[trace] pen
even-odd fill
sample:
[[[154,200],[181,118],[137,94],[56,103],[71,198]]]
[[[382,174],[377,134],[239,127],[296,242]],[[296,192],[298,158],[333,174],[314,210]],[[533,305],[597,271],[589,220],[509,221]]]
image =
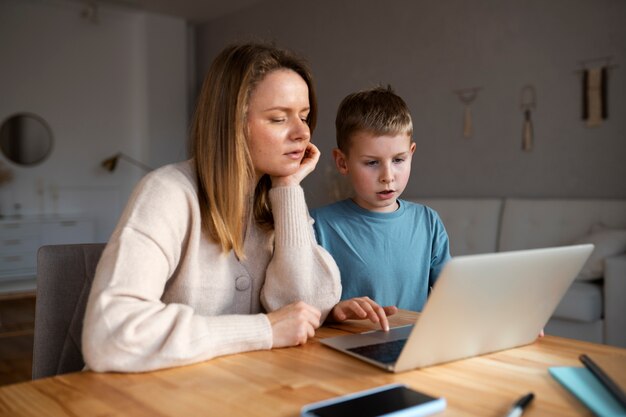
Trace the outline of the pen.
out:
[[[517,417],[521,416],[524,410],[527,406],[532,401],[534,397],[534,393],[528,393],[516,401],[513,406],[506,415],[506,417]]]
[[[603,385],[625,408],[626,406],[626,390],[622,390],[618,384],[607,374],[603,368],[598,365],[595,361],[586,354],[579,355],[580,360],[585,366]]]

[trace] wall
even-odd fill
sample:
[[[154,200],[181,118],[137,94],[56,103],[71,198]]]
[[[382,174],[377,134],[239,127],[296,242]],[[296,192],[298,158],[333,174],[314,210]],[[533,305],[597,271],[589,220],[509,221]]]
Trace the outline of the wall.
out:
[[[0,197],[6,214],[13,214],[18,203],[22,214],[50,214],[83,213],[96,219],[97,241],[107,240],[132,189],[145,172],[121,160],[115,173],[106,172],[100,166],[101,160],[121,151],[153,167],[185,158],[188,116],[188,68],[187,47],[188,29],[184,20],[112,6],[99,6],[97,23],[81,17],[84,4],[65,1],[1,0],[0,8],[0,121],[21,110],[35,113],[46,119],[54,134],[54,146],[51,155],[42,163],[33,167],[19,167],[0,155],[13,172],[15,178],[10,184],[0,187]]]
[[[197,29],[198,74],[205,74],[211,61],[224,45],[234,40],[267,39],[302,53],[310,60],[317,82],[321,112],[314,140],[323,152],[322,161],[305,185],[310,207],[331,201],[327,173],[332,172],[330,152],[334,144],[334,116],[338,103],[349,92],[389,82],[406,100],[413,113],[417,149],[413,164],[413,175],[404,196],[444,196],[597,197],[626,198],[626,80],[626,2],[619,0],[498,1],[494,0],[399,0],[384,2],[374,0],[297,2],[282,0],[271,0],[205,24]],[[581,119],[581,60],[611,55],[617,67],[611,70],[609,80],[609,120],[595,128],[586,128]],[[532,114],[536,143],[532,152],[521,152],[522,113],[520,109],[520,90],[527,84],[535,85],[538,106]],[[474,131],[472,139],[463,138],[463,106],[453,90],[469,87],[482,87],[471,108]]]

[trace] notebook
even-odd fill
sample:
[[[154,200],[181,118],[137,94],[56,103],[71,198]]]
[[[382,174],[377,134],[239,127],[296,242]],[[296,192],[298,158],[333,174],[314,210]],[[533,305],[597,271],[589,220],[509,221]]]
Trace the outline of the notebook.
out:
[[[532,343],[545,325],[568,288],[593,250],[593,244],[569,246],[454,257],[444,267],[419,318],[414,325],[393,328],[389,332],[377,331],[321,339],[320,343],[392,372],[400,372],[493,352]]]
[[[575,396],[598,417],[611,417],[626,416],[626,411],[600,381],[585,367],[550,367],[549,372],[555,379]]]

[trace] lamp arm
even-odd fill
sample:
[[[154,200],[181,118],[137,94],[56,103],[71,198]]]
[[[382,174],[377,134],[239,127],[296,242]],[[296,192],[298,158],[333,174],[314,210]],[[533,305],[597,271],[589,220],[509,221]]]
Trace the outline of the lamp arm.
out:
[[[143,169],[148,172],[152,171],[154,169],[147,165],[123,153],[120,153],[119,156],[122,159],[124,159],[129,162]]]

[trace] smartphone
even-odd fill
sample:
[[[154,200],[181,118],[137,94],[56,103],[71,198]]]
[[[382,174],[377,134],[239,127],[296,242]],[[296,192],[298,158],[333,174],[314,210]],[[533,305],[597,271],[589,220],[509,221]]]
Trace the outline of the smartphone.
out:
[[[301,410],[301,417],[335,417],[348,416],[371,417],[391,416],[396,417],[425,416],[445,410],[446,404],[445,398],[438,398],[413,390],[402,384],[391,384],[372,389],[358,392],[306,405]]]

